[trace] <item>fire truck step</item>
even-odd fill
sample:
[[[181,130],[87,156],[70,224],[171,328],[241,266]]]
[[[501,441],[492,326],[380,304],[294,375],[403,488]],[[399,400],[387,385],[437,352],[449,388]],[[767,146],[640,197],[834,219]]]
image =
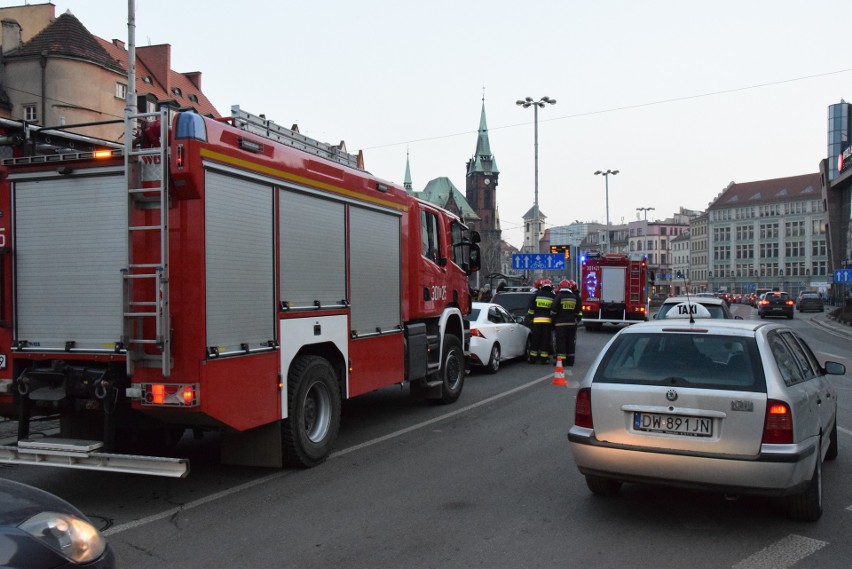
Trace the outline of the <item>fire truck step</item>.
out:
[[[47,437],[43,439],[33,440],[20,440],[17,446],[8,445],[0,446],[0,463],[61,467],[82,470],[93,470],[181,478],[185,478],[189,473],[189,459],[104,453],[92,452],[102,447],[102,443],[98,441],[76,440]]]

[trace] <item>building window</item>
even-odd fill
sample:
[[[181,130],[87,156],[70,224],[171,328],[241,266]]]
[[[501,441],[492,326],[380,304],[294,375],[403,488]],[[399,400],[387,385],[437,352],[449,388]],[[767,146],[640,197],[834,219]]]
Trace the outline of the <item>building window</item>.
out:
[[[119,82],[117,82],[115,88],[115,97],[119,99],[125,100],[127,96],[127,85]]]
[[[38,121],[37,106],[34,104],[29,104],[23,106],[23,116],[24,120],[30,122],[34,122]]]

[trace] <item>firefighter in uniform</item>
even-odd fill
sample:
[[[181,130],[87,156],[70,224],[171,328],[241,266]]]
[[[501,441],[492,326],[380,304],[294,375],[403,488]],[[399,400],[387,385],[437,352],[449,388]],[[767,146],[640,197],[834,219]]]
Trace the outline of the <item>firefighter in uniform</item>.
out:
[[[528,355],[528,363],[548,363],[551,354],[552,332],[552,320],[550,312],[554,297],[552,289],[552,281],[545,279],[540,282],[540,289],[531,300],[528,309],[528,318],[531,323],[530,348]]]
[[[553,301],[551,312],[555,334],[555,345],[556,357],[561,356],[566,366],[573,366],[575,359],[575,349],[578,324],[582,317],[579,295],[577,293],[577,283],[572,280],[564,280],[559,283],[559,290]]]

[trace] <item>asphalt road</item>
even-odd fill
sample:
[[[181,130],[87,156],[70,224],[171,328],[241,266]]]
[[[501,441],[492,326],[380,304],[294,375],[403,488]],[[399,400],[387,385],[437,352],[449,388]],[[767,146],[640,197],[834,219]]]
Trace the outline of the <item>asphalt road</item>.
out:
[[[848,567],[852,554],[852,542],[848,538],[852,514],[852,375],[832,378],[840,393],[840,456],[824,467],[825,513],[816,524],[787,520],[780,502],[757,498],[726,500],[723,496],[627,484],[616,498],[593,497],[573,463],[565,435],[572,421],[576,381],[569,377],[569,387],[551,385],[553,368],[517,362],[503,366],[497,375],[469,374],[461,400],[451,406],[435,406],[411,401],[403,388],[386,389],[345,402],[338,450],[325,464],[310,470],[265,470],[218,465],[214,436],[196,442],[187,436],[180,449],[192,459],[192,475],[183,480],[17,466],[2,468],[0,474],[39,486],[66,498],[103,524],[122,568],[277,567],[309,568],[580,567],[668,567],[756,569],[766,567]],[[811,322],[814,315],[797,315],[789,323],[805,336],[820,356],[844,362],[852,371],[849,337]],[[583,373],[613,332],[579,333],[576,375]],[[735,314],[753,319],[754,308],[734,305]]]

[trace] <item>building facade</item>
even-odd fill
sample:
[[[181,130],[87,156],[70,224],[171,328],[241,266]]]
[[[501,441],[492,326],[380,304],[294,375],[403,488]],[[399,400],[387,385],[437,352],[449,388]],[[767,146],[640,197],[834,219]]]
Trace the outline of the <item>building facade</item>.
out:
[[[707,213],[707,281],[709,290],[747,293],[759,287],[782,290],[795,294],[806,289],[826,289],[830,278],[825,209],[821,194],[822,182],[819,173],[738,184],[732,182],[710,206]],[[701,237],[693,232],[693,243]],[[696,252],[693,248],[693,260]]]
[[[3,55],[0,66],[0,117],[46,127],[58,127],[75,124],[115,121],[111,124],[94,125],[74,130],[75,134],[119,143],[125,130],[122,123],[128,90],[128,52],[121,40],[108,41],[92,35],[78,19],[69,12],[56,17],[53,3],[0,8]],[[201,90],[201,72],[177,73],[170,68],[170,45],[136,47],[137,91],[137,108],[144,112],[155,110],[161,102],[179,109],[189,109],[216,117],[220,115]],[[3,122],[7,134],[12,134],[12,123]]]

